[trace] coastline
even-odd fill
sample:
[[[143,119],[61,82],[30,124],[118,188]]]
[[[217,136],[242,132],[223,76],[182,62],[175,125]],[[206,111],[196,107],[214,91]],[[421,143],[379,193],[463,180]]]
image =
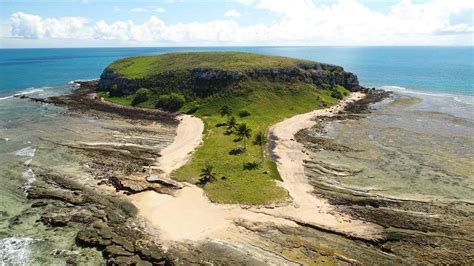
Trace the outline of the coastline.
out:
[[[169,177],[170,173],[185,164],[189,159],[196,148],[201,144],[204,128],[204,124],[202,120],[196,117],[189,115],[180,115],[175,119],[179,121],[176,131],[177,133],[172,143],[160,152],[161,156],[157,161],[156,165],[151,166],[151,169],[158,169],[165,177]]]
[[[304,172],[304,161],[309,159],[308,155],[305,151],[304,145],[295,140],[295,134],[302,129],[309,128],[317,123],[313,120],[318,117],[333,116],[344,110],[347,105],[364,98],[366,95],[360,92],[355,92],[331,108],[320,109],[307,113],[294,116],[278,123],[270,128],[270,133],[272,144],[272,155],[277,164],[278,169],[283,180],[281,184],[289,193],[293,201],[291,205],[279,208],[264,210],[265,213],[289,218],[297,222],[325,228],[331,228],[336,231],[343,232],[351,236],[374,240],[380,238],[381,227],[354,219],[346,215],[335,210],[333,206],[326,200],[313,195],[314,187],[309,184],[308,179]]]
[[[367,55],[348,59],[345,66],[356,71],[366,84],[395,92],[388,98],[380,102],[371,100],[372,90],[366,91],[368,96],[330,117],[318,117],[311,128],[301,130],[293,137],[269,140],[271,150],[275,146],[285,149],[287,162],[305,156],[303,174],[278,181],[278,155],[268,176],[266,168],[247,173],[249,183],[237,187],[227,170],[215,167],[217,178],[226,173],[229,195],[259,181],[253,173],[272,177],[269,185],[285,192],[284,186],[295,187],[292,194],[282,193],[288,200],[249,206],[214,204],[205,195],[213,190],[192,185],[200,174],[201,165],[184,172],[190,179],[179,178],[180,168],[172,177],[189,184],[166,178],[175,166],[201,157],[201,152],[173,154],[168,153],[188,146],[182,137],[177,138],[178,114],[116,104],[102,99],[86,86],[99,80],[84,81],[82,86],[59,84],[78,76],[97,76],[99,62],[110,64],[110,50],[103,50],[98,56],[86,51],[80,51],[80,64],[70,64],[76,59],[57,60],[57,51],[32,52],[32,57],[45,62],[41,71],[29,77],[27,69],[37,64],[5,64],[6,82],[25,89],[21,91],[4,91],[0,100],[2,111],[0,144],[3,179],[0,247],[8,248],[5,261],[31,263],[41,261],[47,264],[92,264],[187,263],[287,265],[293,262],[298,265],[377,264],[416,264],[422,262],[433,264],[469,264],[474,253],[474,224],[472,147],[473,142],[472,97],[457,93],[460,88],[469,91],[469,77],[464,75],[466,67],[451,68],[447,55],[435,56],[437,63],[429,62],[429,68],[408,60],[384,60],[379,53],[361,65]],[[373,240],[360,237],[343,226],[366,220],[361,226],[380,225],[382,238]],[[310,99],[308,108],[282,116],[261,128],[251,125],[254,132],[267,130],[287,117],[291,122],[294,114],[309,112],[316,101]],[[319,53],[311,48],[292,49],[301,59],[328,54],[327,62],[335,62],[332,53]],[[130,201],[130,197],[140,198],[144,212],[157,223],[146,222]],[[308,98],[301,97],[299,101],[285,104],[269,101],[277,109],[302,107]],[[307,199],[322,205],[307,212],[298,200]],[[262,189],[245,191],[245,195],[266,195]],[[188,141],[202,140],[192,129]],[[282,128],[290,132],[301,120]],[[218,118],[207,124],[212,132],[214,124],[224,118]],[[282,51],[261,48],[271,54]],[[253,118],[263,113],[250,110]],[[397,58],[408,50],[391,54]],[[310,223],[315,215],[322,220]],[[117,55],[130,56],[128,51]],[[274,110],[261,108],[268,113]],[[384,84],[405,86],[391,87]],[[442,87],[445,93],[437,92]]]
[[[380,238],[380,228],[376,225],[357,220],[336,211],[326,200],[318,198],[311,193],[313,189],[304,175],[303,161],[307,155],[301,150],[302,145],[293,140],[294,134],[301,129],[310,127],[315,123],[311,119],[318,116],[330,116],[343,110],[348,104],[363,98],[364,94],[357,92],[330,108],[316,110],[289,118],[275,125],[270,129],[272,137],[273,153],[277,158],[278,169],[283,179],[282,185],[289,193],[293,201],[292,205],[268,208],[264,206],[248,207],[232,204],[218,204],[210,202],[202,189],[192,184],[187,184],[171,196],[148,191],[128,196],[137,209],[139,214],[159,230],[161,239],[167,241],[198,241],[213,237],[236,240],[235,232],[237,228],[236,221],[245,220],[251,222],[268,223],[286,226],[296,227],[300,225],[307,225],[370,241]],[[189,116],[184,116],[177,130],[177,134],[173,143],[163,150],[158,165],[152,168],[167,176],[186,162],[200,142],[202,132],[199,124],[203,122],[197,118]]]
[[[283,180],[279,185],[287,190],[292,200],[288,205],[260,206],[248,206],[225,204],[216,204],[210,201],[200,187],[167,179],[172,171],[186,163],[192,153],[201,143],[202,135],[194,133],[203,131],[202,121],[198,118],[186,115],[176,117],[175,121],[183,120],[174,129],[174,133],[160,153],[149,145],[141,145],[140,150],[150,155],[150,160],[144,163],[137,162],[137,171],[132,177],[124,173],[122,185],[131,182],[140,184],[137,189],[130,190],[126,187],[116,187],[117,191],[123,191],[129,204],[131,200],[139,215],[129,219],[137,222],[144,233],[172,257],[183,258],[189,256],[194,260],[208,255],[192,253],[196,249],[211,253],[217,244],[227,253],[236,248],[261,262],[266,261],[272,256],[272,264],[283,264],[289,262],[300,262],[309,255],[274,254],[281,249],[291,250],[295,244],[292,239],[296,237],[297,245],[323,251],[325,243],[340,243],[337,247],[331,246],[332,256],[338,260],[349,262],[351,258],[358,262],[379,261],[401,261],[400,249],[409,248],[413,258],[419,258],[422,251],[413,238],[434,241],[441,236],[443,225],[437,227],[435,219],[446,214],[434,210],[447,208],[441,203],[405,201],[357,194],[353,191],[330,187],[318,182],[311,169],[312,154],[327,146],[311,146],[311,139],[304,139],[305,132],[317,132],[328,121],[338,121],[346,119],[359,119],[372,112],[368,104],[380,101],[385,92],[373,94],[369,91],[366,96],[355,93],[330,108],[316,110],[288,118],[270,127],[270,145],[273,157]],[[151,174],[157,174],[163,183],[158,184],[145,178],[147,168],[150,164]],[[462,203],[455,203],[456,209],[450,212],[446,222],[457,217],[457,208],[464,208]],[[158,122],[151,122],[146,130],[148,137],[158,136],[150,130]],[[450,250],[456,248],[454,239],[442,243]],[[140,131],[128,131],[129,138],[140,138]],[[116,147],[111,144],[100,148],[128,149],[130,145]],[[434,237],[423,235],[426,231],[435,233]],[[82,233],[80,241],[90,244],[89,240],[84,240]],[[303,237],[317,237],[308,242]],[[387,256],[386,250],[398,256]],[[268,233],[279,231],[277,236]],[[355,249],[347,252],[348,247]],[[329,143],[327,149],[332,150]],[[212,253],[212,257],[220,253]],[[352,146],[352,142],[345,145]]]

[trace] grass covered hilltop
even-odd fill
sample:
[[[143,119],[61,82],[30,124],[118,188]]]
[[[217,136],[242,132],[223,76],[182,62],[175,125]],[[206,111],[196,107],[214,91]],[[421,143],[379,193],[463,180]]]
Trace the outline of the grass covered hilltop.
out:
[[[284,57],[235,52],[201,52],[199,53],[174,53],[155,56],[130,57],[114,62],[104,70],[99,83],[100,94],[107,100],[119,104],[150,108],[159,108],[167,111],[188,113],[201,118],[205,124],[204,141],[187,164],[173,174],[174,179],[193,183],[206,182],[203,187],[211,201],[225,203],[264,204],[286,200],[287,192],[274,181],[280,179],[276,166],[268,154],[267,147],[268,130],[271,125],[288,117],[335,104],[345,95],[359,88],[357,77],[337,66]]]

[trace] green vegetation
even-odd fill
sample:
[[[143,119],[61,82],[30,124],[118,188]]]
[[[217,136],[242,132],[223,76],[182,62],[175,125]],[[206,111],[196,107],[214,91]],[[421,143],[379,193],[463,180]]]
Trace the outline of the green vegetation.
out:
[[[201,68],[208,68],[225,70],[230,71],[243,71],[248,69],[278,67],[292,67],[296,66],[300,63],[311,62],[309,61],[285,57],[263,55],[251,53],[231,52],[209,52],[191,53],[172,53],[155,56],[147,56],[131,57],[119,60],[108,66],[108,68],[120,74],[129,78],[144,78],[153,76],[168,71],[180,71]]]
[[[244,152],[246,149],[246,140],[251,137],[251,134],[252,130],[246,125],[248,124],[243,123],[241,124],[239,124],[236,131],[236,135],[240,138],[243,139],[244,147],[243,146]]]
[[[151,93],[149,89],[145,88],[141,88],[139,89],[138,89],[131,103],[131,105],[135,106],[148,100]]]
[[[184,105],[185,101],[185,100],[184,96],[176,93],[172,93],[168,95],[160,95],[156,104],[156,107],[168,111],[174,112],[178,110]]]
[[[267,139],[266,135],[262,132],[258,132],[255,137],[254,144],[260,146],[261,152],[261,160],[262,164],[264,160],[264,148],[263,148],[266,143],[267,143]]]
[[[120,104],[151,108],[159,108],[169,111],[177,111],[194,115],[202,119],[205,124],[204,141],[188,163],[173,173],[175,179],[201,185],[211,201],[225,203],[262,204],[285,201],[287,197],[287,191],[278,185],[274,180],[281,180],[276,165],[265,152],[269,127],[287,117],[332,105],[349,92],[341,86],[336,86],[332,89],[322,89],[313,84],[300,81],[281,81],[269,80],[263,77],[234,80],[232,84],[217,79],[203,84],[194,84],[187,71],[199,68],[207,68],[241,72],[247,69],[295,67],[302,63],[314,63],[314,62],[275,56],[266,56],[257,54],[228,52],[214,53],[178,53],[147,57],[133,57],[114,62],[108,68],[131,79],[132,84],[147,87],[148,91],[140,89],[133,95],[121,95],[118,89],[113,87],[107,92],[100,93],[106,100]],[[254,145],[246,145],[251,138]],[[159,75],[169,71],[173,72],[163,76]]]
[[[221,107],[220,112],[221,116],[231,116],[233,111],[232,112],[232,108],[227,105],[225,105]]]
[[[206,164],[206,165],[201,171],[199,182],[200,184],[204,186],[205,184],[214,182],[216,181],[216,177],[214,175],[213,170],[213,166],[209,164]]]
[[[266,140],[265,133],[271,125],[288,117],[338,103],[337,99],[331,97],[332,90],[319,90],[314,85],[305,83],[297,83],[285,84],[262,80],[250,80],[240,85],[247,91],[243,93],[227,93],[213,96],[199,100],[199,109],[193,114],[203,119],[206,127],[203,144],[198,148],[192,158],[188,163],[173,174],[175,179],[192,183],[199,183],[199,178],[201,171],[209,162],[213,167],[214,176],[221,176],[226,178],[217,178],[215,182],[209,183],[203,187],[211,201],[225,203],[262,204],[287,200],[287,192],[273,181],[281,179],[275,164],[265,152],[264,145],[248,145],[244,152],[239,144],[239,138],[236,134],[236,125],[244,124],[253,132],[261,132]],[[233,110],[247,110],[253,115],[236,119],[232,116],[221,116],[221,110],[224,105]],[[344,94],[348,91],[337,85],[336,90]],[[182,109],[186,110],[187,103]],[[235,124],[230,120],[235,120]]]
[[[241,117],[246,117],[252,114],[248,111],[246,110],[241,110],[239,113],[239,117],[243,118]]]

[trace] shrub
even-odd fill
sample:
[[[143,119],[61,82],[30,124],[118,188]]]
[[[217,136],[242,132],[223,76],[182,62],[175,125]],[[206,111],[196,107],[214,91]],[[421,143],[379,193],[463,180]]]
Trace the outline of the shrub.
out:
[[[243,169],[246,170],[254,170],[259,168],[261,164],[260,163],[259,161],[256,161],[252,162],[248,162],[243,165]]]
[[[331,97],[335,98],[336,99],[341,99],[339,100],[343,99],[343,95],[340,91],[336,90],[335,90],[331,93]]]
[[[245,110],[241,110],[239,113],[239,117],[242,117],[240,118],[250,116],[251,114],[249,111]]]
[[[155,106],[164,110],[174,112],[181,108],[184,104],[185,103],[185,99],[183,95],[175,93],[170,93],[172,94],[165,95],[161,95],[158,100]]]
[[[187,114],[193,114],[199,109],[200,105],[195,101],[187,105],[186,115]]]
[[[110,90],[110,96],[114,96],[118,97],[123,96],[123,93],[119,87],[115,84],[113,85],[112,86]]]
[[[225,105],[221,107],[220,112],[221,116],[231,116],[232,114],[232,108],[230,107],[231,106]]]
[[[150,91],[150,90],[145,88],[142,88],[138,89],[133,100],[132,101],[132,106],[135,106],[139,104],[148,100],[149,99]]]

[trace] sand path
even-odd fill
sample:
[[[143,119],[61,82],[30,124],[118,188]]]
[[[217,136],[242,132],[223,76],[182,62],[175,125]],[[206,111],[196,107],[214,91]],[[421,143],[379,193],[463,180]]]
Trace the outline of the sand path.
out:
[[[330,115],[338,112],[349,102],[359,99],[364,94],[354,93],[338,105],[327,109],[314,111],[287,119],[275,125],[270,129],[272,141],[276,141],[272,152],[277,158],[278,169],[283,179],[282,186],[288,190],[293,202],[290,206],[271,208],[258,207],[244,208],[238,205],[224,205],[211,203],[205,195],[201,188],[188,183],[184,188],[176,192],[175,196],[160,194],[150,191],[131,195],[130,199],[138,209],[140,214],[159,230],[161,239],[172,241],[196,241],[208,238],[231,239],[236,237],[235,232],[239,230],[233,221],[246,220],[253,222],[262,222],[290,226],[298,226],[296,222],[302,222],[321,227],[330,228],[356,236],[370,238],[378,237],[379,228],[374,225],[354,220],[347,216],[338,213],[323,199],[318,198],[310,193],[313,189],[304,174],[303,160],[308,156],[302,152],[303,146],[292,139],[297,131],[304,128],[310,127],[316,123],[310,120],[315,116]],[[181,122],[177,129],[177,135],[173,143],[161,152],[162,156],[158,160],[158,168],[167,175],[184,164],[201,142],[204,125],[200,119],[190,116],[181,116]]]
[[[172,143],[160,152],[161,156],[158,160],[157,165],[151,168],[156,168],[163,172],[167,177],[173,171],[184,165],[189,159],[194,150],[199,146],[202,141],[202,134],[204,130],[204,124],[201,119],[188,115],[182,115],[177,118],[181,121],[180,122],[177,128],[177,133]]]
[[[262,210],[265,213],[286,218],[296,221],[314,225],[319,227],[330,228],[356,236],[361,237],[365,237],[370,236],[377,237],[381,227],[370,225],[362,221],[356,220],[335,211],[334,207],[330,205],[327,201],[312,194],[314,188],[310,185],[307,177],[304,172],[304,160],[309,160],[310,156],[303,152],[304,148],[303,144],[299,143],[294,139],[294,135],[300,130],[314,126],[317,123],[312,119],[318,116],[332,116],[343,110],[347,103],[355,101],[364,97],[363,93],[355,92],[335,106],[325,109],[320,109],[307,113],[294,116],[274,125],[270,129],[270,137],[272,142],[274,142],[272,153],[277,164],[278,170],[283,180],[282,185],[289,193],[293,201],[291,205],[278,208]]]

